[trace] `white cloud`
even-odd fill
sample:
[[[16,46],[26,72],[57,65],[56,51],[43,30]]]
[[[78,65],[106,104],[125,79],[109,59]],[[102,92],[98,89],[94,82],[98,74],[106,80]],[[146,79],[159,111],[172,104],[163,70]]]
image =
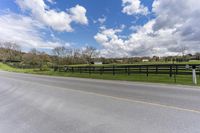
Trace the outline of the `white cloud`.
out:
[[[100,18],[99,17],[98,21],[100,24],[104,24],[105,23],[107,18],[104,16]]]
[[[106,22],[107,18],[103,15],[103,16],[97,19],[98,20],[93,20],[93,22],[94,24],[99,23],[101,25],[102,25]]]
[[[149,11],[148,12],[148,8],[143,5],[140,0],[122,0],[122,4],[123,8],[122,12],[127,14],[130,15],[139,15],[137,14],[142,15],[147,15]]]
[[[103,51],[102,49],[101,52],[102,56],[108,56],[112,57],[119,56],[123,56],[127,55],[126,51],[126,47],[123,39],[122,39],[117,35],[122,32],[122,29],[110,29],[102,28],[104,29],[100,29],[102,30],[94,36],[94,39],[104,47]]]
[[[47,0],[48,2],[52,4],[56,4],[55,0]]]
[[[23,49],[37,48],[44,49],[51,49],[57,46],[60,46],[65,44],[58,40],[54,41],[47,40],[42,36],[41,31],[45,29],[45,26],[40,23],[37,21],[25,16],[16,14],[9,12],[10,13],[5,13],[0,15],[0,35],[1,33],[0,40],[2,41],[6,41],[15,42],[20,45]]]
[[[69,12],[70,11],[72,21],[75,21],[77,23],[84,24],[88,24],[88,20],[86,16],[86,12],[87,12],[85,8],[79,5],[75,5],[77,6],[70,8]]]
[[[27,11],[31,12],[32,16],[39,21],[55,30],[60,31],[65,31],[69,32],[73,31],[73,27],[72,29],[71,24],[73,22],[79,23],[84,25],[88,24],[88,20],[86,16],[86,12],[87,12],[85,8],[79,5],[76,5],[76,6],[69,9],[66,12],[62,11],[58,11],[54,9],[50,9],[50,7],[47,7],[49,6],[45,4],[44,0],[16,0],[16,2],[20,7],[23,11]],[[51,3],[56,1],[49,0],[50,4]]]
[[[153,13],[155,13],[155,18],[146,23],[145,25],[141,26],[134,25],[134,32],[127,36],[127,38],[122,38],[121,35],[124,31],[118,32],[114,29],[101,28],[99,33],[95,37],[98,43],[100,43],[103,47],[102,51],[102,55],[109,57],[110,56],[120,57],[127,56],[148,56],[157,55],[161,56],[168,55],[176,55],[180,54],[180,49],[187,46],[187,53],[199,52],[200,50],[200,1],[192,0],[172,0],[174,1],[168,0],[155,0],[153,4]],[[111,34],[107,34],[108,31]]]

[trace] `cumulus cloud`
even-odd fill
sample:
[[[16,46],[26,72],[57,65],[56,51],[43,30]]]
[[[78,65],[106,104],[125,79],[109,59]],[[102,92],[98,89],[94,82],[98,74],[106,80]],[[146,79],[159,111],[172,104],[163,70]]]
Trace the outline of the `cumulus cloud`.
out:
[[[88,20],[86,16],[86,9],[83,7],[79,5],[75,5],[77,6],[70,8],[69,13],[70,11],[72,21],[74,21],[81,24],[88,24]]]
[[[134,29],[134,32],[127,36],[127,38],[122,38],[120,37],[123,31],[118,32],[114,29],[110,28],[111,29],[100,29],[99,33],[94,37],[98,43],[100,43],[103,47],[102,51],[102,55],[107,56],[123,57],[124,56],[146,56],[157,55],[161,56],[168,55],[176,55],[180,54],[180,50],[184,47],[187,48],[188,53],[198,52],[200,49],[200,23],[199,25],[200,19],[200,1],[192,0],[186,0],[188,1],[182,0],[155,0],[152,6],[153,8],[152,10],[155,15],[155,18],[151,20],[144,25],[140,26],[135,25],[131,26],[131,29]],[[130,2],[134,0],[126,0]],[[109,32],[110,34],[106,33]]]
[[[72,29],[71,24],[73,22],[81,24],[86,25],[88,24],[88,20],[86,16],[86,14],[87,10],[83,7],[79,5],[75,5],[77,6],[71,8],[66,11],[58,11],[54,9],[52,9],[46,4],[44,0],[16,0],[16,2],[20,7],[23,11],[29,11],[32,15],[33,17],[39,21],[55,30],[60,31],[65,31],[69,32],[73,31],[73,27]],[[56,2],[53,0],[47,0],[51,3]]]
[[[182,38],[183,39],[189,41],[200,41],[200,38],[198,37],[200,34],[199,22],[200,20],[200,2],[195,0],[191,0],[183,1],[185,0],[173,1],[167,0],[163,1],[157,0],[153,2],[153,11],[156,15],[157,16],[156,20],[156,24],[152,28],[156,31],[162,29],[171,29],[175,28],[176,30],[174,34],[180,34]]]
[[[57,46],[60,46],[65,44],[60,41],[56,40],[57,41],[51,40],[53,41],[44,39],[43,35],[41,34],[42,32],[45,28],[45,26],[37,21],[32,19],[32,18],[17,14],[9,12],[10,13],[5,13],[1,15],[0,16],[0,35],[1,33],[0,39],[1,41],[5,41],[14,42],[18,44],[24,49],[36,48],[45,49],[51,49]]]
[[[127,49],[125,42],[124,44],[124,40],[119,37],[119,35],[122,31],[123,30],[122,28],[116,29],[106,29],[105,27],[100,29],[102,30],[94,36],[94,38],[98,43],[103,44],[101,45],[105,48],[101,51],[102,56],[108,56],[112,57],[119,56],[123,56],[127,55],[127,52],[126,49],[127,51],[126,47]]]
[[[130,15],[139,15],[137,14],[142,15],[147,15],[149,11],[148,12],[148,8],[143,5],[140,0],[122,0],[122,4],[123,8],[122,12],[127,14]]]

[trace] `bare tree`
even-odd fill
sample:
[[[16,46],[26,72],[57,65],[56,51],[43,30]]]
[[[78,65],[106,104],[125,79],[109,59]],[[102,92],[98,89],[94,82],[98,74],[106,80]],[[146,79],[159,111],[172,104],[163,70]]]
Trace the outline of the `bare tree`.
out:
[[[195,56],[196,60],[200,60],[200,53],[198,52],[194,54],[196,55]]]
[[[33,48],[28,52],[34,55],[39,55],[40,54],[39,50],[38,52],[36,48]]]
[[[30,50],[30,52],[23,55],[23,64],[29,65],[31,67],[40,67],[41,71],[45,66],[45,70],[48,66],[48,63],[52,61],[51,60],[49,56],[49,55],[44,52],[41,52],[34,48]]]
[[[41,53],[37,56],[39,56],[40,66],[40,70],[48,70],[49,66],[48,63],[52,62],[51,61],[51,57],[50,59],[49,55],[44,52],[39,52]]]
[[[13,42],[4,42],[4,48],[16,51],[20,51],[20,46]]]
[[[59,65],[64,64],[70,64],[72,61],[73,50],[70,48],[68,48],[64,46],[58,46],[60,47],[55,47],[52,51],[55,56],[54,63],[58,63]]]
[[[2,60],[6,61],[7,60],[18,60],[22,57],[21,56],[20,46],[15,43],[11,42],[0,42],[0,46],[2,53],[1,51],[1,56]]]
[[[188,49],[189,48],[185,46],[181,46],[179,50],[182,55],[182,57],[185,57],[185,55]]]
[[[53,54],[59,57],[63,58],[69,56],[73,55],[72,54],[72,49],[64,47],[65,46],[58,46],[60,47],[56,47],[52,50]]]
[[[87,46],[84,50],[83,48],[82,55],[84,59],[85,59],[88,64],[90,64],[92,62],[92,58],[93,58],[97,57],[98,53],[96,49],[97,48],[95,48],[91,46]]]
[[[40,65],[40,57],[37,55],[39,55],[39,51],[38,51],[34,48],[32,49],[27,53],[23,55],[22,60],[23,58],[23,63],[26,64],[30,65],[31,66],[35,67]]]

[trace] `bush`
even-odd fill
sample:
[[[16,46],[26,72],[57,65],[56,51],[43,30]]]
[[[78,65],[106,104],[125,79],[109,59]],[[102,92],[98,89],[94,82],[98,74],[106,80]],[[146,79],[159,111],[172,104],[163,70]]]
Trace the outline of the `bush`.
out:
[[[47,65],[43,65],[40,67],[40,71],[49,71],[50,69]]]

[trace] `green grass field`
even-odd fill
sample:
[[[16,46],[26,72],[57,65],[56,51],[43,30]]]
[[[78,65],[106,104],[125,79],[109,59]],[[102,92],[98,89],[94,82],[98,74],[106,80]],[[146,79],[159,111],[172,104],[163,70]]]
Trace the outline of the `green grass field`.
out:
[[[96,65],[91,64],[93,65],[91,66],[111,66],[116,65],[116,66],[131,65],[149,65],[164,64],[172,64],[174,63],[170,61],[171,62],[137,62],[133,64],[110,64]],[[193,61],[185,62],[174,62],[176,64],[200,64],[200,61],[198,60],[191,60]],[[90,66],[87,64],[78,64],[76,65],[68,65],[71,66]]]
[[[132,81],[145,82],[160,83],[175,84],[189,85],[193,85],[192,82],[192,75],[177,75],[176,79],[176,83],[174,77],[170,78],[168,74],[166,75],[162,74],[149,74],[148,78],[145,74],[133,74],[129,76],[126,74],[117,74],[114,76],[111,74],[102,74],[104,75],[96,74],[80,73],[62,72],[55,72],[52,70],[51,69],[47,71],[41,71],[38,69],[20,69],[14,68],[2,63],[0,63],[0,69],[2,70],[14,72],[24,73],[37,74],[44,75],[57,76],[72,77],[87,78],[96,79],[113,80],[117,80]],[[199,76],[197,77],[198,81],[198,82],[200,86],[200,78]]]

